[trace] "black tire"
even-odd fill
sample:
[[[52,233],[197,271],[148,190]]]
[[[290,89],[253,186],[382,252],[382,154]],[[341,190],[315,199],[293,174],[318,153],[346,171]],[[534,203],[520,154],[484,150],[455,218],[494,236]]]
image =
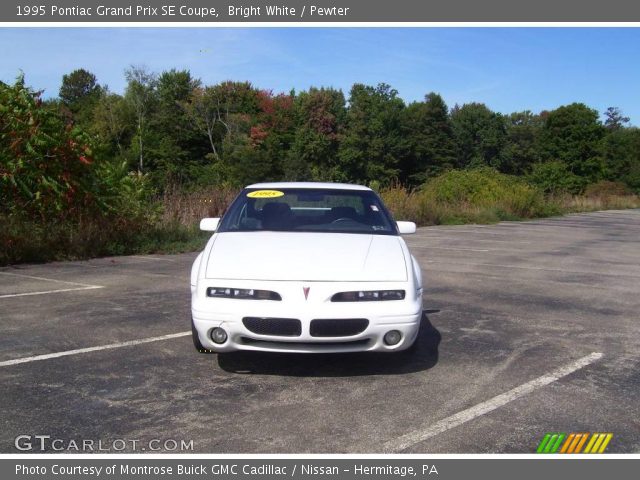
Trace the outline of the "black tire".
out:
[[[210,354],[214,353],[214,351],[210,349],[205,348],[201,343],[196,329],[192,318],[191,320],[191,324],[192,338],[195,349],[200,353],[206,354]]]

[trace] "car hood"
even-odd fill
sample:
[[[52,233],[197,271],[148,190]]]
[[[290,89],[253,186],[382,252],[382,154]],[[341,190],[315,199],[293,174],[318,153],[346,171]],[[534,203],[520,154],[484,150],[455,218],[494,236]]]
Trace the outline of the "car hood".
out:
[[[405,260],[400,237],[388,235],[290,232],[224,232],[216,235],[207,263],[206,278],[244,280],[313,281],[407,281],[407,274]]]

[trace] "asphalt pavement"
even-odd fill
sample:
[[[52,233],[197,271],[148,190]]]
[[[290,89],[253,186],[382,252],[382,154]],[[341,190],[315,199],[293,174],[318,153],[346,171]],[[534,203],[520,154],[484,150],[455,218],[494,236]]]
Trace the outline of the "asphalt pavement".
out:
[[[0,268],[0,453],[55,451],[147,451],[207,453],[533,453],[546,432],[612,432],[608,453],[640,453],[640,209],[589,213],[525,222],[421,228],[406,240],[422,266],[425,283],[424,317],[418,352],[412,359],[384,354],[305,355],[253,353],[203,355],[194,351],[189,332],[189,268],[197,253],[121,257]]]

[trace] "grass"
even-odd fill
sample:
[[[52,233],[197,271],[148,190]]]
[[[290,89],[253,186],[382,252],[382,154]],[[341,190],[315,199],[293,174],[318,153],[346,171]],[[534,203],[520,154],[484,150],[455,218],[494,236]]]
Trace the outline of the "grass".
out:
[[[149,210],[157,213],[146,215],[137,220],[116,218],[102,219],[82,219],[74,223],[38,222],[0,215],[0,265],[19,263],[82,259],[103,256],[135,254],[188,252],[202,249],[210,234],[198,230],[198,222],[204,217],[220,217],[239,190],[229,187],[221,187],[189,192],[172,189],[157,198]],[[518,178],[501,174],[491,169],[480,169],[467,171],[453,171],[431,180],[420,188],[411,190],[398,185],[382,189],[380,194],[396,219],[414,221],[420,226],[444,224],[462,224],[469,223],[488,224],[506,220],[519,220],[571,213],[613,209],[640,208],[640,197],[611,182],[601,182],[587,188],[584,195],[562,195],[544,196],[539,190]]]
[[[4,217],[0,217],[3,228],[0,232],[0,265],[51,261],[85,259],[94,257],[152,253],[177,253],[197,250],[202,248],[209,236],[194,226],[188,227],[176,223],[170,224],[138,224],[113,220],[86,220],[73,224],[59,224],[52,222],[36,222]]]
[[[570,213],[587,212],[605,210],[614,210],[623,209],[640,208],[640,197],[637,195],[612,195],[614,196],[602,197],[570,196],[561,198],[556,200],[561,207],[563,213]]]

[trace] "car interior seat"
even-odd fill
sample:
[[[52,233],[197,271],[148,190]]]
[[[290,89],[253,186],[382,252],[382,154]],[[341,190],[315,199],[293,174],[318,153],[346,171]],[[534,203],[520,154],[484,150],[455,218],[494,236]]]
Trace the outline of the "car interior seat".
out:
[[[262,222],[262,228],[270,230],[278,230],[287,228],[291,225],[292,217],[291,207],[287,203],[279,202],[269,202],[264,205],[261,211],[260,217]]]

